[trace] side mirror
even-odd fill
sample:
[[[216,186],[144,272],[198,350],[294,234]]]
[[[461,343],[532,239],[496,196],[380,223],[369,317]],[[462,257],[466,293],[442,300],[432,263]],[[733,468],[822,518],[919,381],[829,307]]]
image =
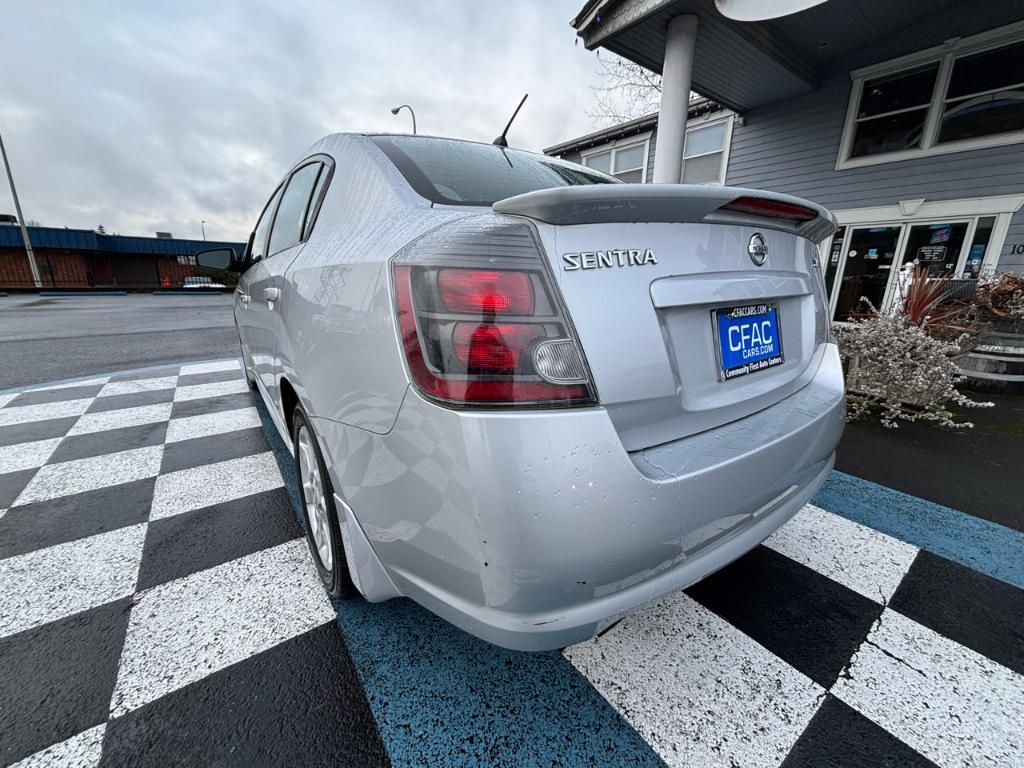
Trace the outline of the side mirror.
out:
[[[198,252],[195,257],[197,265],[200,266],[213,269],[231,271],[240,271],[241,264],[233,249],[229,248],[219,248]]]

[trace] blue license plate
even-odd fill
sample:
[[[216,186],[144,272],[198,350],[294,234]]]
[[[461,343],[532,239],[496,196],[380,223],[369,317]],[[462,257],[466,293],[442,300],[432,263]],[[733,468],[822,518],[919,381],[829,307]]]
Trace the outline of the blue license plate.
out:
[[[720,376],[722,380],[728,380],[783,364],[783,356],[778,307],[768,304],[756,304],[714,310],[714,318],[719,348]]]

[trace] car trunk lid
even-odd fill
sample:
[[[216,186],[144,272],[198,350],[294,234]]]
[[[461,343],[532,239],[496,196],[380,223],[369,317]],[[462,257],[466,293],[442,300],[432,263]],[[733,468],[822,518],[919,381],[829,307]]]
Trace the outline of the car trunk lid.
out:
[[[777,402],[806,385],[819,365],[827,332],[824,292],[817,260],[817,243],[834,230],[834,219],[825,209],[794,197],[723,187],[612,184],[542,190],[495,203],[494,212],[532,219],[591,369],[601,404],[606,408],[627,450],[635,451],[675,440],[742,418]],[[747,364],[742,356],[755,347],[757,352]],[[771,215],[773,202],[785,216]],[[778,348],[762,343],[768,336]]]

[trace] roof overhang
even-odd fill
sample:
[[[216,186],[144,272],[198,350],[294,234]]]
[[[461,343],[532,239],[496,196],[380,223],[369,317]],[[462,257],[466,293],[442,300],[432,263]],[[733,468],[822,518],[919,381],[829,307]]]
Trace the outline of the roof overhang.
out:
[[[667,25],[676,15],[696,15],[699,20],[691,89],[740,112],[816,90],[824,74],[836,64],[867,49],[883,47],[890,36],[902,35],[918,26],[924,26],[942,12],[958,13],[955,0],[831,0],[802,11],[761,22],[733,21],[720,14],[713,0],[589,0],[571,23],[588,49],[602,47],[658,73],[662,71]],[[1019,4],[1007,3],[1001,7],[985,2],[987,15],[1007,17],[1003,24],[1021,16]]]

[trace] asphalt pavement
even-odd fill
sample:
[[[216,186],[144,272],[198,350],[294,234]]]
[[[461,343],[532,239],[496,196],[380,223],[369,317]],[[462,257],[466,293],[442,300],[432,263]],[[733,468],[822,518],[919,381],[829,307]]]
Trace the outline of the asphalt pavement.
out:
[[[0,300],[0,389],[23,386],[123,369],[238,355],[238,339],[232,315],[233,298],[232,294],[212,295],[156,295],[150,294],[55,296],[21,295],[13,294]]]
[[[235,358],[121,372],[0,395],[0,765],[158,766],[192,765],[498,766],[665,765],[916,766],[1020,765],[1024,757],[1024,534],[1014,528],[838,471],[796,517],[753,551],[702,582],[637,611],[592,640],[560,651],[529,655],[503,650],[463,633],[405,598],[374,605],[358,599],[331,603],[319,585],[302,534],[293,460]],[[927,469],[937,487],[945,483],[942,464]]]
[[[303,537],[293,460],[240,369],[230,296],[134,296],[0,297],[0,764],[110,766],[180,765],[523,766],[630,765],[932,766],[1024,765],[1024,513],[1019,502],[1019,448],[1024,430],[1024,398],[996,398],[996,408],[968,413],[978,427],[960,434],[912,424],[891,432],[871,423],[849,425],[835,470],[809,505],[759,547],[702,582],[637,611],[589,642],[539,655],[508,652],[465,634],[410,601],[329,601],[319,585]]]

